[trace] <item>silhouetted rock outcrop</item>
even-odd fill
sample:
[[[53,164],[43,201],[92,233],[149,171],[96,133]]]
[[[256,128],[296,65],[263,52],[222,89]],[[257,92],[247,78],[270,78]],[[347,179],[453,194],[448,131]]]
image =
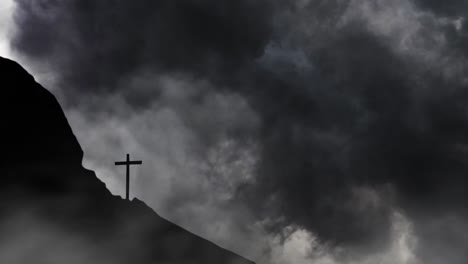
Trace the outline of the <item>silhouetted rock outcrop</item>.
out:
[[[0,81],[1,85],[0,108],[2,117],[0,163],[1,174],[0,194],[0,263],[72,263],[97,263],[101,264],[114,263],[159,263],[242,264],[251,262],[190,233],[160,217],[142,202],[135,199],[131,202],[112,195],[94,173],[82,167],[83,152],[70,127],[62,110],[54,96],[37,83],[21,66],[11,60],[0,58]]]

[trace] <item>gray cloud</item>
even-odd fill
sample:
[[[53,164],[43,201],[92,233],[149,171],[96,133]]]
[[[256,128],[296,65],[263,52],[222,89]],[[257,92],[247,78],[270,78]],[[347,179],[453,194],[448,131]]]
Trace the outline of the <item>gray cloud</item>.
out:
[[[270,12],[261,1],[245,0],[220,4],[216,1],[207,0],[199,1],[188,0],[180,1],[140,1],[130,4],[123,1],[102,1],[98,3],[90,1],[16,1],[18,8],[16,22],[21,29],[13,40],[16,47],[26,54],[48,60],[70,88],[75,87],[81,91],[88,89],[93,92],[113,90],[116,83],[127,75],[142,67],[148,67],[155,71],[180,70],[196,73],[222,73],[241,66],[248,60],[261,54],[270,33],[268,20]]]
[[[466,8],[468,8],[468,4],[464,1],[457,0],[453,0],[445,1],[445,3],[439,2],[441,1],[429,0],[417,0],[415,1],[421,8],[426,8],[436,13],[451,16],[464,16]]]
[[[260,249],[241,242],[264,238],[272,248],[271,256],[282,258],[273,244],[278,240],[284,250],[292,234],[300,235],[303,245],[328,245],[325,258],[345,263],[371,258],[376,254],[404,254],[395,249],[395,211],[404,216],[419,246],[409,251],[417,255],[411,260],[402,257],[400,263],[443,263],[450,256],[450,263],[466,263],[465,247],[446,247],[443,235],[430,231],[433,221],[446,228],[449,215],[457,219],[456,231],[444,233],[449,241],[464,241],[466,176],[468,171],[465,159],[468,130],[466,82],[466,39],[463,1],[450,1],[451,5],[441,5],[433,1],[409,1],[300,0],[287,2],[242,0],[233,2],[205,1],[138,1],[134,2],[48,1],[17,0],[16,22],[18,29],[12,43],[29,61],[41,61],[57,75],[60,96],[68,109],[69,117],[84,147],[88,162],[97,168],[113,191],[118,194],[122,183],[114,178],[120,172],[107,168],[116,157],[110,155],[131,151],[142,155],[154,164],[138,172],[137,194],[170,218],[237,250],[261,259]],[[220,223],[221,229],[202,227],[207,221]],[[261,229],[244,230],[256,221]],[[347,254],[332,251],[341,247]],[[232,233],[242,234],[230,240]]]

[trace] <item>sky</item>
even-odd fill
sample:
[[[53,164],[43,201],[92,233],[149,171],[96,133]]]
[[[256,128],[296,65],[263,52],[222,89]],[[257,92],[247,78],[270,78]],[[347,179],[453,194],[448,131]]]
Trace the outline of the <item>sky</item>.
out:
[[[436,1],[432,0],[248,0],[226,1],[207,0],[153,1],[23,0],[3,1],[0,5],[0,54],[19,60],[46,87],[58,98],[85,153],[84,166],[94,171],[114,195],[124,195],[124,171],[112,164],[129,153],[133,158],[143,160],[143,165],[132,169],[131,195],[144,201],[164,217],[222,246],[262,264],[352,264],[356,263],[409,264],[468,263],[468,224],[466,187],[468,182],[468,101],[467,56],[468,26],[465,17],[468,4],[461,0]]]
[[[13,0],[5,0],[7,1],[2,1],[0,4],[0,36],[1,34],[0,43],[0,55],[6,57],[11,57],[11,53],[9,47],[9,40],[8,42],[10,32],[9,32],[12,27],[12,19],[13,9],[14,5]]]

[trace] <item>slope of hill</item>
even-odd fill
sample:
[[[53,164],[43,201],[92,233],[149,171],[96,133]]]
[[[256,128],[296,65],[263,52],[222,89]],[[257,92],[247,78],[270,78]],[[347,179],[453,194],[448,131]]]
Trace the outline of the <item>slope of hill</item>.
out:
[[[140,200],[127,201],[112,195],[94,173],[82,167],[83,152],[71,129],[61,108],[54,96],[41,86],[17,63],[0,57],[0,76],[1,88],[0,103],[1,121],[0,138],[2,142],[0,154],[0,234],[0,263],[20,264],[25,263],[97,263],[101,264],[118,263],[211,264],[234,264],[253,263],[245,259],[195,235],[160,217]]]

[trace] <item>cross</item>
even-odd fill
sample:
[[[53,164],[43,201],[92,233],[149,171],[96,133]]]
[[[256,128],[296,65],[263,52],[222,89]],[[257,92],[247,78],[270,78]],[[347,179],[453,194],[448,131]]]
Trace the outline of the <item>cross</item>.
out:
[[[129,177],[130,171],[130,165],[141,165],[142,163],[142,161],[141,160],[137,161],[130,161],[130,156],[128,153],[126,156],[126,161],[121,161],[115,162],[115,165],[125,165],[126,167],[126,199],[129,200],[130,181],[130,175]]]

